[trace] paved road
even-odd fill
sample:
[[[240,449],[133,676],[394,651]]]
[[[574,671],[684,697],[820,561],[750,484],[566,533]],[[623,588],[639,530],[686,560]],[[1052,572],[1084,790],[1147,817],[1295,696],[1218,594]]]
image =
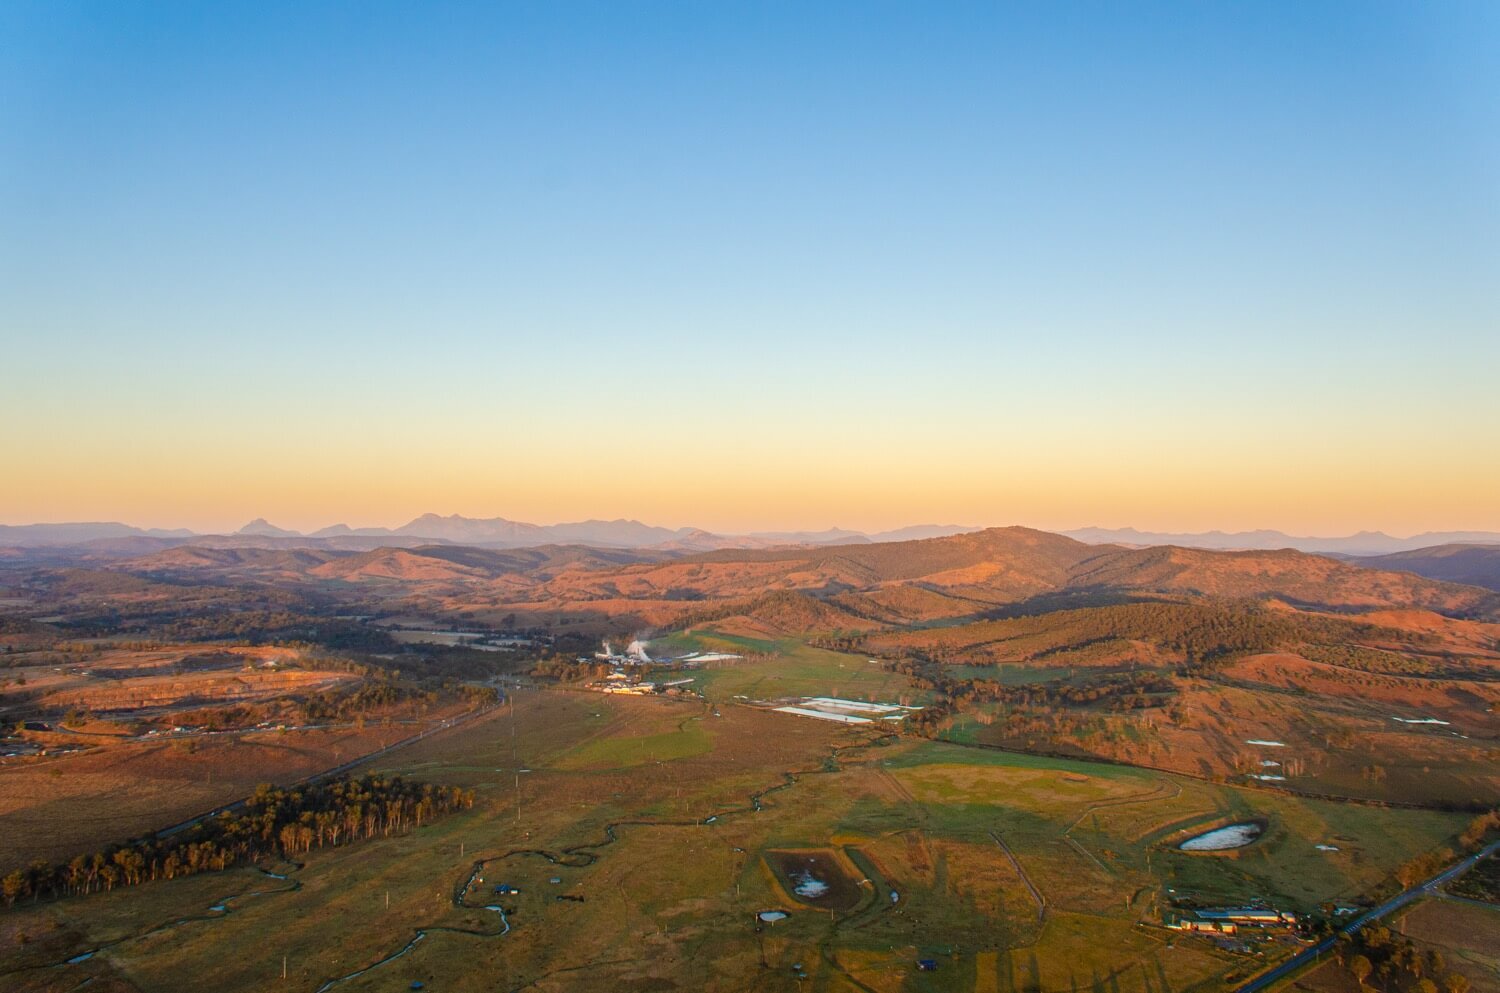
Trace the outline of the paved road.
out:
[[[1500,850],[1500,841],[1496,841],[1419,885],[1407,890],[1356,918],[1330,937],[1315,945],[1307,948],[1272,970],[1236,988],[1235,993],[1257,993],[1311,963],[1333,947],[1340,935],[1356,933],[1367,924],[1386,916],[1422,897],[1434,894],[1438,888],[1472,868],[1479,860]]]

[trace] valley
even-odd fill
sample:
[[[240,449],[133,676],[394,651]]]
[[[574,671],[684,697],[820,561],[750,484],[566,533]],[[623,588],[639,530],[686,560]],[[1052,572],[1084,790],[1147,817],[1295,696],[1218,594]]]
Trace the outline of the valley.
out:
[[[1492,838],[1500,790],[1500,607],[1490,591],[1299,554],[1104,548],[1021,528],[886,544],[676,552],[426,547],[350,552],[179,548],[79,565],[16,557],[3,569],[6,757],[0,764],[1,854],[26,884],[0,919],[0,976],[19,991],[252,989],[283,980],[293,989],[761,989],[1022,991],[1232,989],[1428,870]],[[73,897],[53,891],[36,866],[168,827],[265,788],[344,775],[394,777],[474,795],[474,806],[398,834]],[[1213,915],[1267,907],[1273,923],[1225,927]],[[637,654],[601,651],[600,641],[646,646]],[[1200,841],[1250,825],[1234,844]]]

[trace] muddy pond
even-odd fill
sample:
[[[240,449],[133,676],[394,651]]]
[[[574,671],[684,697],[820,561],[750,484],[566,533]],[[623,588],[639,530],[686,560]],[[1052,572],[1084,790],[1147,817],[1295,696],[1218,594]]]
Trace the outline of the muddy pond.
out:
[[[849,911],[858,906],[862,896],[860,882],[850,875],[842,860],[834,851],[826,849],[773,850],[765,853],[765,861],[788,896],[801,903],[822,909]]]

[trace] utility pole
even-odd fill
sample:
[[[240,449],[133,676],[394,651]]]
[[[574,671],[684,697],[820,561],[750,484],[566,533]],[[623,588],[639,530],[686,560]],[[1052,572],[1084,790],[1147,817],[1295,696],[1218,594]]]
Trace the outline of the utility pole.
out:
[[[284,953],[283,958],[283,962],[282,979],[286,980],[288,976],[287,967],[287,957]]]

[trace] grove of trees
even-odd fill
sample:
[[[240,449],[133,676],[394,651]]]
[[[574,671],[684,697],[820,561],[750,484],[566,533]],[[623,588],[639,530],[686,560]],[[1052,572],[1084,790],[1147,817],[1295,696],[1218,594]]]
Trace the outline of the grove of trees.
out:
[[[13,870],[0,879],[0,889],[8,906],[25,897],[81,895],[156,880],[220,870],[259,859],[293,857],[315,849],[403,833],[454,811],[473,806],[475,791],[396,778],[365,776],[280,788],[262,784],[241,808],[204,819],[189,829],[163,837],[153,835],[77,856],[62,865],[39,861],[26,868]]]

